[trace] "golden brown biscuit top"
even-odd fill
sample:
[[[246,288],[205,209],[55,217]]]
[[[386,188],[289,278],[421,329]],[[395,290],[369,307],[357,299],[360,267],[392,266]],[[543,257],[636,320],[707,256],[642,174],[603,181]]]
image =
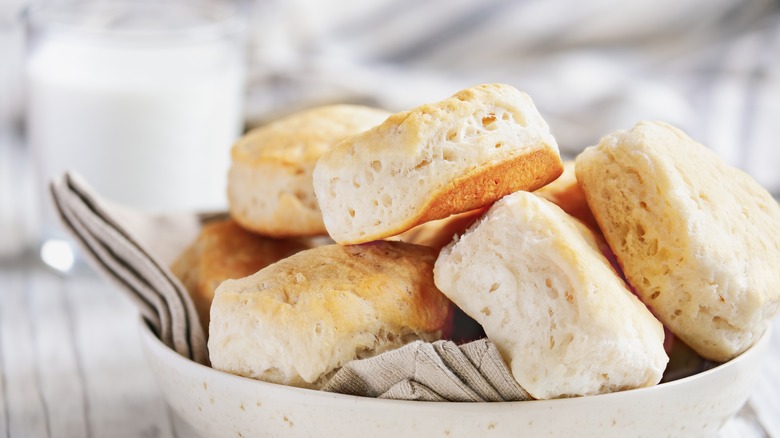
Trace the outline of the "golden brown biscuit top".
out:
[[[370,311],[360,311],[365,306],[372,307],[387,324],[397,327],[407,327],[418,332],[434,332],[443,328],[450,312],[450,301],[434,286],[432,269],[437,253],[431,248],[399,242],[378,241],[366,244],[349,246],[329,245],[298,253],[264,269],[251,277],[235,282],[226,282],[218,289],[217,298],[223,302],[231,299],[244,301],[251,309],[250,314],[272,314],[284,319],[286,324],[305,325],[313,321],[322,321],[342,332],[361,329],[364,324],[361,315],[371,315]]]
[[[489,108],[503,108],[508,116],[522,124],[526,124],[526,115],[520,112],[520,106],[534,106],[529,96],[513,87],[505,84],[482,84],[458,92],[452,96],[439,102],[424,104],[413,109],[392,114],[381,124],[353,137],[351,141],[343,143],[339,148],[359,147],[371,155],[375,151],[393,152],[403,156],[416,156],[421,148],[426,146],[432,136],[447,139],[459,136],[459,132],[441,132],[443,127],[450,126],[455,120],[467,120],[476,113],[485,112],[482,122],[485,126],[492,123]],[[388,141],[394,145],[392,151],[386,150]],[[348,167],[349,161],[342,164]]]
[[[331,148],[344,138],[357,134],[381,123],[390,113],[383,110],[364,106],[343,104],[318,107],[296,113],[252,130],[239,139],[232,148],[232,160],[247,163],[273,161],[288,164],[314,163],[323,153]]]
[[[201,281],[207,281],[211,283],[209,289],[214,290],[225,279],[241,278],[250,275],[267,266],[281,259],[308,248],[306,245],[294,240],[281,240],[264,237],[245,230],[238,225],[232,219],[206,225],[199,238],[200,252],[200,263]]]
[[[171,267],[172,272],[180,279],[194,299],[202,323],[207,327],[209,310],[216,288],[225,280],[242,278],[248,276],[277,261],[309,247],[306,243],[294,240],[278,240],[265,237],[247,231],[229,219],[207,223],[194,243],[184,251]]]

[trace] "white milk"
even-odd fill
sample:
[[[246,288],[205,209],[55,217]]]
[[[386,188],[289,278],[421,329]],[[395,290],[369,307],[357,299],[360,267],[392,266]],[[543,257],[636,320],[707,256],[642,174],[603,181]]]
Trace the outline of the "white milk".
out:
[[[68,169],[78,171],[103,197],[147,211],[203,210],[225,207],[226,202],[226,182],[230,147],[241,133],[244,72],[242,46],[234,39],[200,36],[190,41],[165,37],[165,33],[146,34],[139,40],[127,33],[118,37],[70,31],[66,29],[38,37],[28,57],[28,138],[42,177],[46,180]]]

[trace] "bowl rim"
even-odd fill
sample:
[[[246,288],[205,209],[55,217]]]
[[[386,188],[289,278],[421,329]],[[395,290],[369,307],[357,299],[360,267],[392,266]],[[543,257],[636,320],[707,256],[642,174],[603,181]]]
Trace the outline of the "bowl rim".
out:
[[[143,318],[139,316],[141,337],[146,350],[153,350],[166,361],[188,367],[198,372],[212,374],[235,384],[246,384],[274,391],[283,391],[307,397],[310,401],[319,400],[337,400],[352,403],[365,403],[378,404],[377,407],[384,406],[427,407],[439,407],[446,406],[451,409],[456,406],[462,406],[472,409],[479,407],[515,406],[520,403],[526,406],[530,403],[535,407],[561,408],[569,404],[581,404],[583,400],[604,402],[626,397],[657,391],[661,388],[665,390],[673,390],[677,387],[688,384],[693,380],[701,380],[716,373],[722,373],[759,354],[769,346],[772,329],[766,329],[757,342],[735,358],[702,372],[669,382],[660,383],[652,386],[600,394],[568,398],[497,402],[481,402],[419,401],[384,399],[296,387],[258,380],[225,372],[196,362],[178,354],[163,343],[152,331]]]

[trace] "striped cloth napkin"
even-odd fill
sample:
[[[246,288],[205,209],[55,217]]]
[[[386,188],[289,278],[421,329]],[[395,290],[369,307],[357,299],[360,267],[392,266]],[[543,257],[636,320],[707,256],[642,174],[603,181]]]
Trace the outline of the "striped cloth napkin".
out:
[[[199,231],[202,218],[193,214],[180,214],[151,216],[140,213],[104,199],[97,195],[81,177],[74,173],[66,173],[50,182],[52,199],[64,227],[79,245],[86,259],[95,270],[126,293],[138,308],[142,316],[162,342],[181,355],[201,364],[208,364],[206,330],[201,326],[193,302],[181,281],[172,274],[168,267],[181,250],[193,240]]]

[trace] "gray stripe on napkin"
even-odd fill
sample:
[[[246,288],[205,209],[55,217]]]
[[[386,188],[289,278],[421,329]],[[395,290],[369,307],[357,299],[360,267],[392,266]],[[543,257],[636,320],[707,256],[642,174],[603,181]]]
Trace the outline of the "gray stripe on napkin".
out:
[[[170,311],[161,296],[144,281],[128,266],[120,260],[104,245],[97,241],[84,224],[75,217],[70,209],[60,207],[68,195],[54,188],[51,193],[61,220],[68,232],[77,240],[85,255],[98,270],[122,289],[132,289],[139,293],[127,294],[138,308],[143,317],[150,323],[154,331],[166,345],[172,346],[171,321]]]
[[[160,331],[162,341],[167,341],[167,328],[170,328],[170,346],[180,354],[199,363],[208,364],[208,356],[205,332],[199,321],[191,298],[182,284],[144,242],[157,241],[157,245],[168,249],[193,239],[193,228],[197,228],[198,220],[195,214],[155,217],[133,212],[129,209],[104,201],[79,177],[72,173],[67,173],[51,182],[50,190],[55,200],[55,205],[65,225],[86,252],[100,259],[92,265],[106,276],[110,278],[135,300],[158,306],[155,313],[160,316]],[[162,317],[170,313],[170,324],[165,324]],[[162,301],[153,298],[155,291]],[[149,312],[142,309],[142,314]]]

